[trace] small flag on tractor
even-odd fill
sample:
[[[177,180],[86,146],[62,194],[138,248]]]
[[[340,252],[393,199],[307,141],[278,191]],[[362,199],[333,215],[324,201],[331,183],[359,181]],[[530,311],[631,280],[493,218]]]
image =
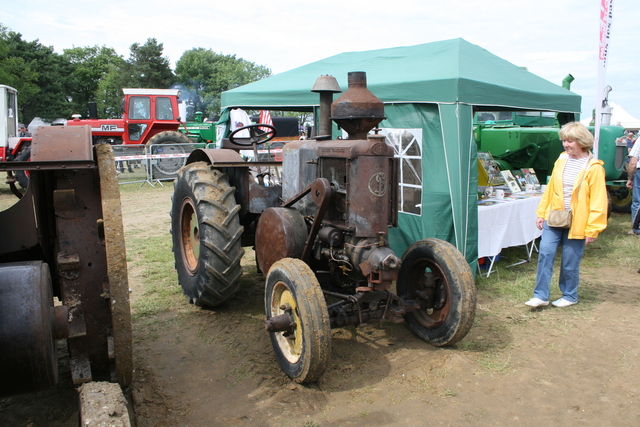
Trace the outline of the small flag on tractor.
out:
[[[272,126],[273,126],[273,122],[271,118],[271,116],[268,110],[261,110],[259,117],[259,123],[262,124],[266,124]],[[265,132],[270,132],[271,130],[270,128],[264,127],[260,127],[259,129]]]

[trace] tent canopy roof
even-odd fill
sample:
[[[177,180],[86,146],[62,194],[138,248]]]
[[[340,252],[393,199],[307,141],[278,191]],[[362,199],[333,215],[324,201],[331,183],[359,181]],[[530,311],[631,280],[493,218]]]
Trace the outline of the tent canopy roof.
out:
[[[508,108],[580,113],[580,96],[508,62],[480,47],[460,38],[418,45],[340,54],[222,93],[222,106],[252,109],[277,109],[308,110],[319,103],[317,94],[310,91],[318,76],[329,74],[335,76],[344,92],[347,87],[347,73],[353,71],[366,71],[369,90],[386,103],[463,103],[478,106],[498,106]]]

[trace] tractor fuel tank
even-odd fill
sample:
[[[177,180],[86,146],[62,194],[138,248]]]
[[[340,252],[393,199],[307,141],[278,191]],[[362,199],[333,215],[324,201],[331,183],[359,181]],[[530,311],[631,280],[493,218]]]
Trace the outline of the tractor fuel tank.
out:
[[[335,194],[331,206],[325,215],[324,222],[340,229],[354,231],[356,236],[373,236],[386,233],[389,226],[396,225],[397,162],[394,158],[393,148],[384,142],[384,137],[375,135],[366,140],[342,140],[320,141],[310,140],[288,143],[283,152],[283,199],[287,200],[295,196],[319,176],[328,179]],[[297,208],[305,215],[312,215],[316,208],[311,198],[307,197],[297,203]]]

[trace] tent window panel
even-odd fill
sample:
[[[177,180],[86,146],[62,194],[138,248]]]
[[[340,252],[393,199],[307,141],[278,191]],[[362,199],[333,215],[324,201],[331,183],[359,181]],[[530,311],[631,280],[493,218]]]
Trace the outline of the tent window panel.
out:
[[[422,185],[422,176],[421,159],[414,159],[406,158],[401,161],[402,169],[402,184],[407,184]]]
[[[381,133],[386,136],[386,142],[395,149],[395,157],[400,158],[400,171],[398,210],[401,212],[412,214],[421,215],[422,193],[422,129],[402,129],[382,128]]]
[[[402,148],[402,153],[407,156],[421,156],[421,148],[414,135],[408,132],[403,133]]]
[[[402,212],[414,214],[419,215],[421,214],[421,205],[422,189],[414,187],[403,186],[401,189],[401,198],[402,202],[400,207]]]

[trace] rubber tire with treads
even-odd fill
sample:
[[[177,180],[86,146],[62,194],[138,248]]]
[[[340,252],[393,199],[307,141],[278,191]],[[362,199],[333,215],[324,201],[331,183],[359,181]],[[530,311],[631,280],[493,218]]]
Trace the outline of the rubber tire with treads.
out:
[[[325,300],[319,284],[312,270],[302,260],[290,258],[285,258],[274,263],[270,269],[266,279],[265,292],[265,308],[267,320],[275,316],[282,315],[285,311],[280,307],[287,302],[293,309],[291,314],[296,325],[293,333],[287,337],[284,332],[270,332],[271,341],[278,361],[283,371],[297,383],[306,383],[316,381],[323,373],[329,362],[331,350],[331,330],[329,317]]]
[[[625,187],[616,187],[613,191],[609,191],[610,200],[612,209],[614,212],[625,213],[631,213],[632,195],[632,190]],[[621,198],[617,196],[620,194],[625,194],[625,197]]]
[[[189,154],[193,149],[189,139],[185,134],[175,131],[163,131],[153,136],[147,143],[151,150],[151,155],[168,154],[180,155]],[[154,159],[155,163],[152,166],[152,175],[153,179],[175,178],[177,172],[186,164],[187,156],[183,157],[174,157]]]
[[[430,310],[424,309],[411,312],[405,315],[405,320],[409,329],[420,338],[429,343],[436,346],[443,346],[453,344],[462,339],[469,331],[474,321],[476,304],[476,292],[474,280],[471,270],[466,260],[458,250],[451,244],[442,240],[433,238],[419,241],[411,245],[404,253],[397,283],[398,295],[416,298],[415,291],[419,290],[426,274],[434,274],[436,281],[436,286],[443,283],[445,291],[445,304],[440,310]]]
[[[241,243],[243,229],[239,221],[240,206],[235,202],[235,188],[229,185],[228,176],[204,162],[197,162],[188,165],[179,172],[174,184],[171,213],[171,227],[175,265],[181,287],[191,303],[201,306],[216,307],[235,294],[242,271],[240,261],[244,253]]]
[[[23,189],[27,189],[29,182],[29,177],[27,171],[22,170],[20,171],[15,171],[14,173],[15,177],[19,184]],[[26,147],[16,156],[15,161],[29,161],[30,157],[30,147]]]

